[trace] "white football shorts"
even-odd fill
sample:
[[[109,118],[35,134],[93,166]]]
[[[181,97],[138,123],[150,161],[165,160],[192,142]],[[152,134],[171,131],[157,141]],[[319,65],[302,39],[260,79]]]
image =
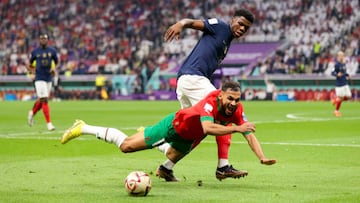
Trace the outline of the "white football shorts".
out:
[[[349,85],[344,85],[346,86],[336,87],[335,88],[335,93],[337,97],[350,97],[352,96],[351,91]]]
[[[48,98],[50,94],[52,86],[52,82],[50,82],[38,80],[39,81],[35,81],[35,85],[36,93],[38,98]]]
[[[193,75],[181,75],[177,82],[177,87],[176,91],[177,97],[181,105],[181,108],[186,108],[190,107],[194,105],[202,99],[208,94],[213,91],[216,90],[215,86],[211,83],[209,79],[203,76]]]

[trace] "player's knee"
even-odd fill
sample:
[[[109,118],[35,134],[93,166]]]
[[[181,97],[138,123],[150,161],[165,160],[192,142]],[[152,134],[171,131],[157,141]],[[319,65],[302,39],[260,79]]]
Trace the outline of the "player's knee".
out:
[[[122,151],[120,152],[127,153],[131,152],[131,145],[129,145],[129,143],[125,141],[120,145],[119,149]]]
[[[125,139],[122,144],[121,144],[119,148],[123,153],[127,153],[134,152],[139,150],[135,145],[134,147],[134,143],[129,140]]]

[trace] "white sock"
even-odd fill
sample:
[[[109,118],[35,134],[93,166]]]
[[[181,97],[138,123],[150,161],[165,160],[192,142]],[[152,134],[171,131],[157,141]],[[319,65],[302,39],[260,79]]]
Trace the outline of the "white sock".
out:
[[[157,147],[158,150],[162,152],[166,155],[167,150],[169,149],[170,145],[169,143],[165,143]]]
[[[82,133],[85,134],[90,134],[94,135],[99,139],[106,141],[104,142],[112,143],[116,144],[117,147],[121,147],[120,146],[127,136],[127,135],[120,131],[120,130],[113,128],[109,128],[97,126],[94,126],[88,125],[87,124],[82,127]]]
[[[174,164],[171,160],[167,159],[162,165],[166,168],[170,170],[172,170],[175,164],[175,162]]]
[[[229,165],[229,163],[228,159],[219,159],[218,162],[218,166],[219,168],[223,167],[227,165]]]

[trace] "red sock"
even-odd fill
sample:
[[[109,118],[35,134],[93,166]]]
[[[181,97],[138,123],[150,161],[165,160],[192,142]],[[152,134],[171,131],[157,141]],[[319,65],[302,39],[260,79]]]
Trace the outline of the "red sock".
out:
[[[340,108],[342,101],[341,99],[337,97],[335,101],[336,109],[337,112]]]
[[[45,117],[47,123],[51,122],[50,117],[50,112],[48,102],[43,102],[42,106],[42,110]]]
[[[232,135],[231,134],[227,134],[227,135],[220,136],[216,136],[216,140],[218,147],[218,158],[221,159],[228,159],[230,144],[231,139]]]
[[[37,100],[34,104],[33,109],[32,110],[34,116],[42,107],[42,102],[39,101],[41,100]]]

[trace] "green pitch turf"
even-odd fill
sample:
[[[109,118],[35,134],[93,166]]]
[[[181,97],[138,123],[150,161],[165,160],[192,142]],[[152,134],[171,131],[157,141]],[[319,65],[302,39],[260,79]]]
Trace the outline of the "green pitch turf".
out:
[[[234,134],[230,151],[230,160],[234,167],[249,171],[247,178],[218,180],[214,176],[217,160],[217,148],[213,137],[209,137],[192,152],[175,166],[174,173],[182,182],[168,183],[155,177],[155,170],[165,159],[164,155],[154,149],[123,155],[114,145],[105,143],[91,136],[83,136],[62,146],[59,141],[62,134],[78,117],[90,124],[119,128],[130,135],[139,127],[154,124],[167,114],[178,109],[180,105],[175,101],[66,101],[62,102],[50,102],[52,120],[57,129],[53,132],[47,132],[42,111],[36,117],[35,126],[29,127],[26,122],[27,112],[32,106],[33,102],[0,102],[0,202],[208,202],[347,202],[360,202],[360,102],[345,102],[342,106],[342,118],[333,117],[333,106],[328,102],[243,102],[248,120],[256,123],[257,127],[256,135],[262,144],[263,149],[268,158],[276,158],[279,162],[272,166],[261,165],[240,134]],[[135,170],[142,170],[150,174],[154,186],[147,197],[131,197],[126,194],[123,184],[127,174]],[[202,181],[202,186],[197,185],[198,180]]]

